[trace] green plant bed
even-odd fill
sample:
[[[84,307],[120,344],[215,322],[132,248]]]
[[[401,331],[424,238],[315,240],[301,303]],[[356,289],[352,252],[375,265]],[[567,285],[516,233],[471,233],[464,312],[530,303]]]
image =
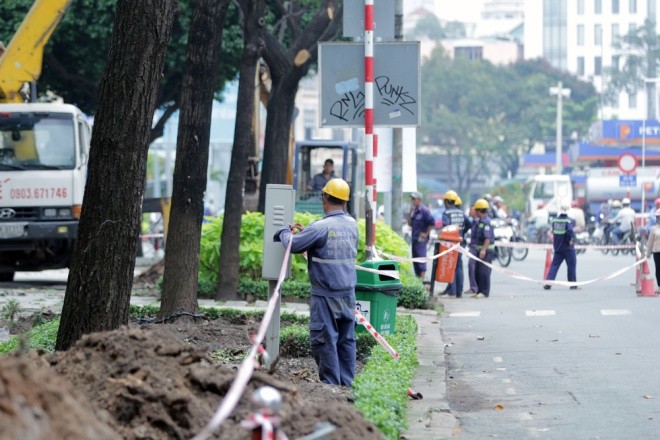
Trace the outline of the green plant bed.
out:
[[[353,386],[356,407],[366,418],[376,425],[381,432],[389,439],[396,440],[407,427],[407,409],[408,397],[407,392],[411,385],[415,369],[418,363],[416,353],[416,342],[417,324],[413,317],[406,315],[397,317],[396,333],[387,337],[388,343],[400,354],[399,361],[394,360],[380,345],[374,347],[365,365],[354,381]]]
[[[32,328],[23,336],[26,349],[39,349],[48,352],[53,352],[55,348],[55,343],[60,320],[58,318],[51,321],[45,322]],[[12,336],[10,340],[0,343],[0,355],[4,355],[19,350],[21,343],[21,336]]]

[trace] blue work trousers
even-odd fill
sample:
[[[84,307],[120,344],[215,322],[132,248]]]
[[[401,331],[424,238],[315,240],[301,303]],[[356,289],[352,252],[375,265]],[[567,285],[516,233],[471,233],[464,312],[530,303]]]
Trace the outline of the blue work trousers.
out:
[[[354,312],[356,304],[354,296],[347,296],[338,298],[312,295],[310,301],[310,339],[311,351],[318,367],[319,377],[322,382],[335,385],[351,386],[355,375],[356,356],[355,317]]]
[[[476,261],[476,278],[478,290],[478,293],[482,293],[488,298],[490,291],[490,287],[491,269],[480,261]],[[490,250],[487,250],[485,258],[482,260],[490,264],[493,261],[494,252]]]
[[[474,293],[478,293],[478,287],[476,277],[476,267],[477,261],[471,258],[470,258],[468,262],[468,274],[470,289]],[[470,249],[470,254],[477,256],[477,252],[476,249]]]
[[[576,253],[574,248],[568,248],[556,251],[555,250],[554,254],[547,278],[549,280],[555,280],[561,263],[565,260],[567,265],[567,271],[568,281],[576,281]]]
[[[454,295],[457,297],[461,297],[463,292],[464,278],[462,260],[462,254],[459,253],[457,259],[456,267],[453,281],[449,284],[448,289],[448,294],[453,296]]]
[[[412,258],[421,257],[427,257],[427,246],[428,242],[426,241],[421,242],[415,239],[412,244]],[[426,262],[414,262],[413,264],[415,275],[420,276],[424,272],[426,272],[427,266]]]

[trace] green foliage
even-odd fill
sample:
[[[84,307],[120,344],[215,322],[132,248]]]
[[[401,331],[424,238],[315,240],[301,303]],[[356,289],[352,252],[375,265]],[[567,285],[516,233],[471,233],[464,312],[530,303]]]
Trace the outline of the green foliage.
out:
[[[506,66],[496,66],[484,60],[469,60],[464,57],[451,58],[440,48],[435,50],[422,66],[423,89],[421,136],[424,140],[430,154],[417,162],[427,162],[435,156],[444,161],[449,160],[458,179],[457,192],[464,194],[469,193],[471,183],[491,164],[499,166],[501,176],[516,175],[522,154],[527,153],[536,142],[544,142],[555,137],[556,99],[548,94],[548,88],[560,80],[573,91],[570,100],[565,101],[565,133],[570,134],[574,131],[581,137],[586,135],[591,124],[596,117],[598,98],[593,85],[554,69],[547,63],[539,60],[525,61]]]
[[[424,309],[428,308],[428,294],[422,282],[419,278],[411,278],[407,284],[404,284],[398,300],[397,306],[409,309]]]
[[[20,313],[21,309],[19,301],[15,299],[9,299],[6,303],[0,310],[0,318],[7,321],[13,321],[16,316]]]
[[[397,440],[402,431],[407,427],[407,406],[408,400],[407,391],[411,384],[415,369],[418,363],[416,353],[416,341],[417,325],[415,320],[410,316],[405,315],[397,317],[396,333],[388,337],[388,343],[399,353],[400,357],[398,361],[394,360],[382,347],[378,346],[372,349],[371,355],[360,373],[356,378],[353,384],[356,408],[369,420],[390,440]]]
[[[309,327],[304,325],[298,324],[300,325],[293,325],[281,328],[280,337],[280,355],[287,357],[307,357],[311,356],[310,342]]]
[[[492,188],[488,192],[493,196],[498,195],[502,197],[508,209],[507,212],[510,213],[513,208],[523,212],[525,211],[527,189],[524,183],[516,181],[509,181]]]
[[[229,308],[207,307],[200,307],[200,313],[205,315],[210,320],[221,318],[227,319],[231,322],[244,322],[248,319],[262,320],[264,314],[263,310],[248,311]],[[145,306],[130,305],[129,313],[131,318],[137,319],[144,318],[155,318],[159,310],[158,306],[143,305]],[[288,312],[281,312],[281,321],[283,324],[309,324],[309,317],[304,315]]]
[[[48,352],[53,352],[55,349],[55,343],[60,320],[58,318],[34,327],[27,332],[25,336],[26,344],[26,349],[39,349]],[[13,336],[10,340],[0,344],[0,355],[5,355],[9,353],[17,351],[20,347],[20,336]]]
[[[377,251],[401,257],[408,257],[410,253],[410,247],[401,236],[396,233],[389,225],[381,221],[376,221],[376,245]],[[360,262],[366,261],[365,236],[365,219],[358,219],[358,225],[359,237],[357,261]],[[415,277],[411,262],[401,262],[399,266],[401,280],[404,284]]]

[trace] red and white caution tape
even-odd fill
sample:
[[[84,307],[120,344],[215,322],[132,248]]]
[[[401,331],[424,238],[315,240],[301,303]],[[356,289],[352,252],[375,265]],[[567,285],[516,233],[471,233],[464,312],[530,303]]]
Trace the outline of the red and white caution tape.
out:
[[[415,258],[407,257],[402,257],[390,254],[383,252],[380,253],[389,259],[396,261],[403,262],[419,262],[421,263],[431,261],[439,258],[451,252],[456,250],[461,247],[460,243],[442,242],[440,243],[444,243],[450,247],[442,252],[436,254],[431,257],[413,257]]]
[[[368,272],[376,274],[390,277],[396,279],[400,279],[399,272],[396,270],[380,270],[371,268],[363,267],[365,266],[355,265],[356,269],[359,270]]]
[[[387,342],[375,329],[363,315],[356,309],[354,312],[357,322],[365,327],[369,332],[386,351],[388,353],[396,360],[400,359],[399,358],[399,354]]]
[[[535,279],[501,267],[492,264],[484,261],[472,254],[467,250],[461,248],[460,252],[461,252],[469,258],[479,262],[485,265],[495,271],[509,276],[515,279],[546,285],[575,286],[581,286],[612,279],[641,264],[648,260],[645,258],[637,261],[633,264],[625,267],[605,276],[585,281],[575,282],[548,280],[543,280]]]
[[[240,426],[250,430],[254,430],[260,428],[261,432],[261,440],[288,440],[288,437],[280,430],[275,431],[275,425],[279,423],[278,418],[274,417],[267,411],[261,411],[250,414],[247,419],[240,422]]]
[[[261,344],[264,340],[267,329],[274,312],[280,292],[281,285],[286,275],[287,262],[291,251],[291,245],[293,240],[289,240],[284,256],[282,265],[276,286],[269,301],[258,331],[252,342],[253,344],[250,351],[241,364],[234,380],[223,400],[211,419],[208,423],[192,440],[205,440],[212,436],[214,431],[229,417],[235,408],[244,391],[246,386],[250,379],[255,368],[255,361],[260,350]]]
[[[553,249],[553,245],[549,243],[536,243],[503,241],[497,240],[493,244],[498,247],[531,249],[541,249],[545,250],[549,249]],[[634,249],[636,244],[627,244],[615,245],[611,244],[609,245],[575,245],[574,248],[577,249],[605,250],[606,249],[610,250],[617,249],[621,250],[626,249]]]

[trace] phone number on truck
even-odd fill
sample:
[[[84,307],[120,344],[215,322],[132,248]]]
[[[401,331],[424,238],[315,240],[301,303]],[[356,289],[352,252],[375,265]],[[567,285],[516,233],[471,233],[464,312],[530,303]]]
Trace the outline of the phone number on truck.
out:
[[[64,187],[52,187],[48,188],[19,188],[10,190],[10,198],[15,199],[48,199],[66,198],[68,193],[68,189]]]

